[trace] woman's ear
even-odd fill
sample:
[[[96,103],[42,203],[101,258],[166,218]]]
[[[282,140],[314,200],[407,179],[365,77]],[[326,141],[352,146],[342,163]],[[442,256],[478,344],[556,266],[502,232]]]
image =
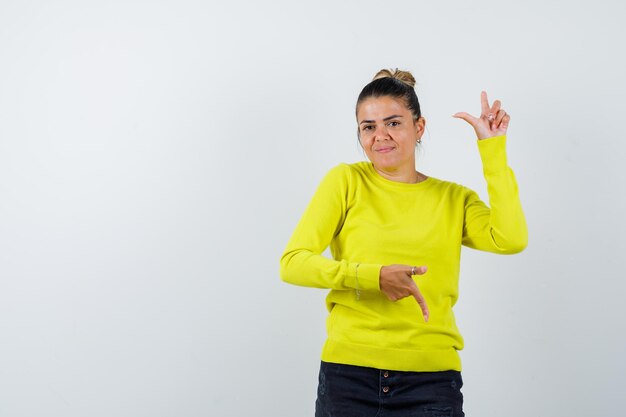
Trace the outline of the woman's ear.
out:
[[[426,121],[424,117],[419,117],[414,123],[416,130],[417,139],[420,139],[424,132]]]

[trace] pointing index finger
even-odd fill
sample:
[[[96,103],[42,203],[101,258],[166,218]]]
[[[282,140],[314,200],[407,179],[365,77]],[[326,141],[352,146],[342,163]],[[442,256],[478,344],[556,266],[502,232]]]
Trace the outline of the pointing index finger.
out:
[[[488,99],[486,91],[483,90],[481,93],[481,111],[484,116],[488,115],[490,111],[490,107],[488,103]]]
[[[411,292],[413,296],[419,305],[421,310],[422,311],[425,322],[428,322],[429,316],[429,310],[425,299],[419,290],[417,286],[418,285],[412,285],[411,288]]]

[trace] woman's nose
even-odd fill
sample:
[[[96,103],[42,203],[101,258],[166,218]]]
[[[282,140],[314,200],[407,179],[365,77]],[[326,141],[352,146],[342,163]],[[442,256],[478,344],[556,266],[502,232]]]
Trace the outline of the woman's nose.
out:
[[[386,126],[380,126],[382,127],[377,127],[375,133],[375,139],[376,141],[388,139],[389,137],[388,132]]]

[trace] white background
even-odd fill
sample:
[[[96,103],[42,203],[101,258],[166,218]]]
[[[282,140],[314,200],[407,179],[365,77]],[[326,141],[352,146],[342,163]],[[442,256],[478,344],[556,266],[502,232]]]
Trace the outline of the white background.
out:
[[[470,1],[220,2],[182,1],[0,1],[0,417],[39,416],[312,416],[324,330],[326,291],[289,286],[278,279],[278,261],[292,231],[322,176],[335,164],[364,159],[357,145],[354,106],[359,91],[380,68],[395,67],[413,71],[428,129],[417,167],[428,175],[466,184],[487,199],[474,133],[466,123],[450,116],[458,110],[478,114],[480,89],[501,100],[512,117],[508,138],[509,163],[516,173],[530,232],[529,246],[521,255],[501,256],[464,249],[457,317],[467,345],[462,353],[466,415],[488,417],[620,415],[626,369],[623,300],[625,244],[624,104],[626,67],[623,50],[625,5],[619,1]]]

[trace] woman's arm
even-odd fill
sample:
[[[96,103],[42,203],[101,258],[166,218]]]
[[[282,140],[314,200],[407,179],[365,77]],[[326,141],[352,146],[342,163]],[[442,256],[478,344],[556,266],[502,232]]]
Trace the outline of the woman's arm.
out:
[[[499,253],[516,253],[522,251],[527,245],[528,236],[526,223],[519,198],[518,188],[513,172],[507,163],[506,152],[506,134],[511,117],[502,109],[499,100],[494,101],[493,106],[489,106],[486,92],[484,90],[481,94],[481,116],[477,118],[463,112],[457,113],[453,116],[465,120],[474,128],[478,139],[478,145],[483,165],[483,170],[487,185],[491,208],[481,201],[476,193],[468,189],[465,201],[465,212],[462,244],[476,249]]]
[[[505,148],[506,144],[506,136],[498,136],[478,141],[479,150],[483,164],[483,172],[486,180],[489,197],[490,208],[482,201],[474,191],[467,189],[462,244],[477,249],[496,253],[509,254],[521,252],[527,245],[528,236],[526,223],[519,196],[517,183],[513,172],[507,164]]]
[[[280,276],[283,281],[297,285],[320,288],[327,288],[339,290],[357,289],[366,290],[379,290],[379,276],[381,265],[352,262],[330,259],[322,255],[323,251],[328,247],[332,239],[340,230],[344,221],[348,206],[348,194],[350,177],[349,166],[342,164],[330,170],[320,184],[291,237],[280,260]]]

